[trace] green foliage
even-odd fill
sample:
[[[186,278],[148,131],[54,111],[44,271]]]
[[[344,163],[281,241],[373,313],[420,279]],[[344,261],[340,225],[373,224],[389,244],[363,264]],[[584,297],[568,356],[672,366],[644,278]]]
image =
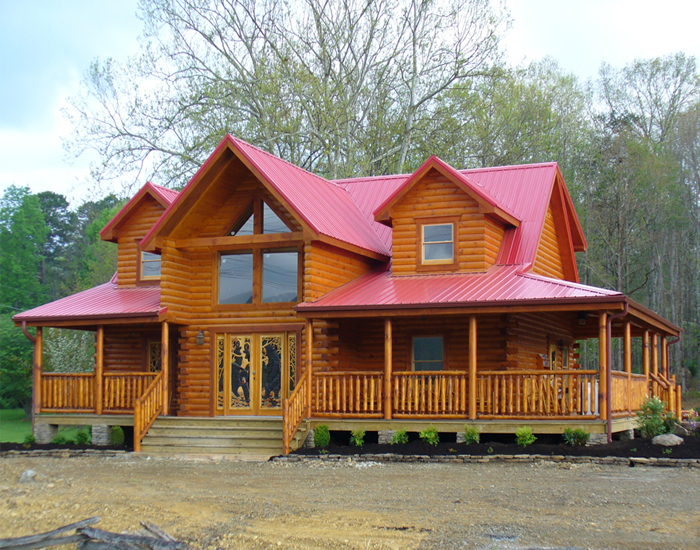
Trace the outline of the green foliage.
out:
[[[669,447],[662,449],[662,453],[668,455],[672,454],[673,449]]]
[[[30,433],[25,436],[23,443],[26,445],[31,445],[36,443],[36,439],[34,435]]]
[[[68,440],[65,436],[65,435],[59,432],[51,441],[52,444],[60,445],[67,444]]]
[[[32,425],[30,419],[26,418],[24,409],[19,408],[14,409],[0,409],[0,443],[8,442],[19,443],[23,442],[26,436],[31,435],[32,431]]]
[[[78,431],[75,438],[76,443],[80,445],[90,445],[92,440],[91,433],[89,429],[85,428]]]
[[[590,437],[591,434],[580,428],[574,429],[568,428],[563,431],[563,439],[565,444],[572,446],[582,446],[586,445]]]
[[[468,445],[475,444],[480,442],[480,433],[478,428],[473,426],[465,426],[465,430],[463,434],[465,444]]]
[[[44,333],[44,370],[48,372],[58,372],[62,373],[75,372],[92,372],[94,368],[95,338],[95,333],[90,331],[84,331],[56,328],[45,328]]]
[[[516,439],[516,443],[521,446],[526,447],[534,443],[537,438],[533,434],[533,429],[529,426],[524,426],[516,428],[515,433]]]
[[[314,444],[316,448],[324,449],[329,445],[331,440],[330,433],[329,429],[327,425],[320,425],[315,428],[314,433]]]
[[[109,439],[111,445],[116,446],[123,446],[125,439],[124,432],[121,426],[112,426],[110,430]]]
[[[395,431],[394,435],[392,436],[391,443],[392,445],[399,444],[407,444],[409,441],[408,432],[404,429],[400,429]]]
[[[672,412],[664,413],[664,403],[659,399],[655,397],[644,401],[636,414],[639,428],[643,437],[648,438],[652,438],[657,435],[674,432],[676,419]]]
[[[364,429],[352,430],[350,440],[350,444],[357,447],[362,447],[364,443],[364,440],[366,433]]]
[[[494,452],[493,448],[491,447],[490,446],[487,450],[487,454],[493,454]]]
[[[427,444],[434,445],[432,446],[438,445],[439,441],[439,434],[437,430],[434,426],[430,426],[419,432],[419,436],[422,441]]]

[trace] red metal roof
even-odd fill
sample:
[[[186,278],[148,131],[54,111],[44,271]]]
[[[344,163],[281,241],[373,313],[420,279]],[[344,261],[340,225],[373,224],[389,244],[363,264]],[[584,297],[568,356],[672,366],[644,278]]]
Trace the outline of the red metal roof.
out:
[[[160,301],[160,286],[120,287],[114,282],[109,282],[18,314],[13,317],[14,322],[36,322],[58,320],[96,319],[96,320],[114,317],[126,318],[135,317],[157,316],[165,312],[166,308],[161,308]]]
[[[524,266],[496,266],[484,273],[441,274],[435,275],[391,276],[389,271],[376,271],[360,277],[329,293],[312,303],[300,303],[297,307],[298,311],[348,310],[450,306],[486,305],[493,304],[502,305],[530,301],[555,301],[614,297],[624,298],[622,293],[521,272]]]

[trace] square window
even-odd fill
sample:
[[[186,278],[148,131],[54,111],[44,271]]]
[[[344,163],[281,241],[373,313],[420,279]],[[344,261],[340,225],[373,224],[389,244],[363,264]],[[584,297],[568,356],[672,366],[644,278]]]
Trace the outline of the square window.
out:
[[[141,253],[141,279],[158,279],[161,275],[161,259],[160,255],[143,251]]]
[[[262,263],[263,267],[262,280],[262,301],[265,303],[276,302],[297,302],[298,284],[298,252],[280,251],[263,251],[263,258]]]
[[[413,371],[440,371],[444,370],[444,340],[442,336],[429,336],[425,337],[413,337]]]
[[[444,224],[422,225],[422,262],[425,264],[448,264],[454,262],[454,224],[450,223]]]
[[[241,254],[229,254],[220,256],[219,271],[219,304],[241,304],[252,303],[253,299],[253,253],[243,253]]]

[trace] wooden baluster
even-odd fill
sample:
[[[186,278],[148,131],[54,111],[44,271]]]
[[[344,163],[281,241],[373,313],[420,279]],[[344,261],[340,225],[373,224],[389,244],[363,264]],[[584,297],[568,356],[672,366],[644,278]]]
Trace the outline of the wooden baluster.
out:
[[[360,377],[355,377],[356,392],[355,393],[355,411],[359,413],[361,410],[361,382],[359,378]]]
[[[341,408],[340,399],[340,378],[336,376],[333,377],[334,382],[333,384],[336,397],[336,412],[339,412]]]
[[[369,408],[370,412],[374,412],[374,406],[375,390],[374,386],[375,380],[373,376],[369,381],[370,390],[369,397]]]
[[[440,385],[441,387],[441,411],[439,411],[443,413],[445,412],[446,404],[446,379],[444,375],[441,375],[440,379],[441,383]]]
[[[486,378],[486,393],[485,395],[486,399],[486,403],[485,407],[486,407],[487,414],[491,415],[494,412],[491,405],[492,401],[492,378],[489,374]]]

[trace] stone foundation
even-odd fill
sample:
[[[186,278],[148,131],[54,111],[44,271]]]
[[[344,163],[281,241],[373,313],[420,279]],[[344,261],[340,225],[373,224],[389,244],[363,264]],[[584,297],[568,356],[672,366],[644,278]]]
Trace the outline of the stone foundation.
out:
[[[456,443],[464,443],[465,441],[465,436],[464,432],[458,432],[456,435]]]
[[[396,432],[393,430],[378,430],[378,444],[391,444],[393,438]]]
[[[315,434],[315,430],[311,429],[310,429],[303,444],[303,448],[315,448],[314,438]]]
[[[598,434],[590,434],[590,437],[587,443],[587,446],[607,444],[607,434],[603,433],[603,434],[596,433]]]
[[[106,446],[110,444],[110,432],[111,426],[104,424],[96,424],[91,427],[92,439],[92,444],[99,446]]]
[[[634,429],[630,429],[619,432],[619,440],[624,441],[632,440],[635,439],[634,433]]]
[[[52,442],[53,438],[57,436],[59,426],[50,424],[35,424],[34,429],[34,436],[37,443],[42,444],[47,444]]]

